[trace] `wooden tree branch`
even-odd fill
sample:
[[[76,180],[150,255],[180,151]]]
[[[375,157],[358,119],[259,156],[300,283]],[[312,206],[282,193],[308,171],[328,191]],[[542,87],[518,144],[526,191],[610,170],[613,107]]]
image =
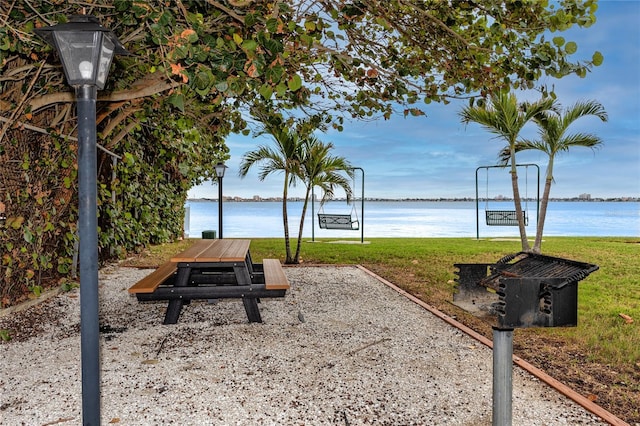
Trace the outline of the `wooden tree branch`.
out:
[[[221,10],[226,13],[231,17],[241,23],[245,23],[243,17],[239,15],[232,10],[226,7],[217,1],[213,0],[207,0],[207,3]]]
[[[142,110],[139,108],[126,108],[119,113],[116,117],[112,118],[104,128],[101,133],[102,137],[105,138],[109,136],[116,126],[122,122],[128,117],[136,112]]]
[[[97,113],[96,122],[96,124],[100,124],[109,117],[109,116],[112,112],[121,108],[128,103],[124,101],[122,102],[110,103],[107,107],[101,110]]]
[[[6,14],[3,18],[4,18],[2,24],[1,22],[0,26],[4,27],[6,26],[10,16],[10,13],[9,13],[13,8],[17,0],[14,0],[9,7]]]
[[[186,21],[188,18],[188,13],[181,0],[176,0],[176,3],[184,18]]]
[[[139,124],[139,120],[134,120],[131,122],[115,136],[116,137],[111,138],[110,143],[108,147],[108,149],[112,149],[124,138]]]
[[[117,102],[147,97],[159,93],[178,87],[185,83],[163,79],[135,90],[113,92],[103,96],[98,97],[98,101],[103,102]],[[73,102],[75,98],[72,92],[60,92],[53,93],[33,99],[30,104],[32,112],[56,103],[64,103]]]
[[[60,108],[60,112],[54,118],[51,122],[51,127],[55,127],[57,126],[64,121],[70,118],[72,105],[71,104],[67,104]]]
[[[23,128],[29,130],[48,135],[51,133],[43,128],[35,126],[19,121],[12,120],[8,118],[0,116],[0,121],[10,126],[18,126]],[[77,138],[71,136],[67,136],[68,139],[77,141]]]
[[[73,92],[57,92],[38,97],[32,100],[30,104],[32,112],[34,112],[44,107],[55,104],[60,103],[70,103],[74,102],[75,98]]]
[[[444,22],[434,16],[426,11],[411,5],[406,2],[407,1],[400,0],[400,4],[404,5],[406,7],[413,7],[415,11],[419,13],[424,17],[435,24],[435,25],[443,30],[461,43],[467,48],[472,48],[487,51],[488,49],[479,48],[479,47],[470,45],[467,40],[447,26]]]

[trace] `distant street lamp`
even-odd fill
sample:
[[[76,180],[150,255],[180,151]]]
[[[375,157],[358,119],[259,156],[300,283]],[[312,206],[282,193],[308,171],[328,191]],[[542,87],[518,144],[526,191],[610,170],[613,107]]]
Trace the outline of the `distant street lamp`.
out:
[[[218,162],[215,167],[215,171],[218,182],[218,229],[219,239],[223,238],[223,232],[222,217],[223,212],[222,208],[223,198],[222,181],[227,167],[223,162]]]
[[[79,213],[78,224],[80,269],[82,396],[83,425],[100,425],[100,387],[98,261],[97,200],[96,100],[97,90],[104,88],[114,54],[129,54],[111,31],[101,26],[96,17],[89,15],[72,15],[67,23],[36,29],[36,33],[57,50],[69,85],[75,88],[78,122],[78,151]]]

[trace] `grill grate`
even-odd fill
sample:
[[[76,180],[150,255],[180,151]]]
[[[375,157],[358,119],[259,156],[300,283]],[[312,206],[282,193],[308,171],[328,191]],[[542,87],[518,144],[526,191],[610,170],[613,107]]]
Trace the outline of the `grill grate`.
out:
[[[561,281],[557,281],[553,284],[554,288],[560,288],[570,283],[576,282],[585,278],[592,272],[597,270],[598,266],[586,263],[560,258],[532,253],[519,252],[513,255],[506,256],[499,260],[496,264],[491,267],[491,274],[480,282],[481,285],[498,290],[498,281],[502,278],[553,278],[562,279]],[[510,263],[513,259],[516,262]]]

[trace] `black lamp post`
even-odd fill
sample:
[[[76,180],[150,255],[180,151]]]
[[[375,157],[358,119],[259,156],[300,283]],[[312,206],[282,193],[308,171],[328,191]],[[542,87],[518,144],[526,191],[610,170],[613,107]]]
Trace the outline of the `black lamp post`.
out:
[[[89,15],[75,15],[70,17],[68,22],[35,30],[36,33],[57,50],[69,85],[75,88],[78,122],[78,168],[79,190],[79,216],[78,223],[80,268],[82,396],[82,413],[84,425],[100,425],[100,385],[98,269],[97,194],[96,104],[97,90],[104,88],[111,63],[114,54],[129,54],[112,32],[101,26],[96,17]]]
[[[222,187],[222,180],[224,176],[227,167],[223,162],[218,162],[215,167],[215,171],[218,182],[218,230],[219,238],[223,238],[222,213],[223,194]]]

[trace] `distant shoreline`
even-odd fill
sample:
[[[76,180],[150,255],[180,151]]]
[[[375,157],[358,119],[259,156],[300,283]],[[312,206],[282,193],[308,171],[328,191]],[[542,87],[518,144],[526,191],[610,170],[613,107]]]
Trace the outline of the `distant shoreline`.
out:
[[[475,202],[476,198],[401,198],[397,199],[381,198],[365,198],[364,202]],[[549,202],[640,202],[640,197],[626,197],[604,198],[584,198],[575,197],[571,198],[551,198]],[[223,202],[282,202],[282,197],[258,198],[224,197]],[[217,202],[218,198],[188,198],[187,202]],[[514,200],[511,198],[491,198],[487,200],[492,201],[509,202]],[[287,200],[291,202],[300,202],[305,200],[299,197],[294,197]],[[330,200],[333,202],[346,202],[346,198],[337,198]],[[523,198],[522,201],[535,201],[535,198]],[[477,200],[483,202],[487,201],[484,197]],[[355,202],[360,202],[360,199],[354,199]]]

